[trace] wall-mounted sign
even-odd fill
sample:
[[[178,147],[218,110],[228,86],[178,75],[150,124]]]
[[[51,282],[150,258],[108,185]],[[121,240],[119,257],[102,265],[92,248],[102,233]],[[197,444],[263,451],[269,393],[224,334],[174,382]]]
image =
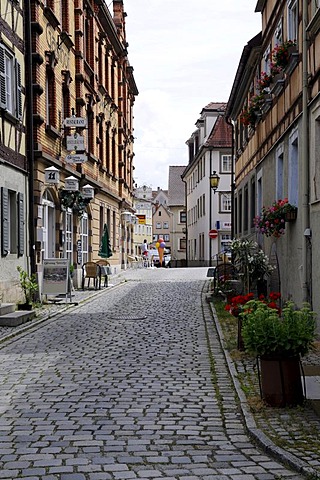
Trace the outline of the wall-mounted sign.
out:
[[[66,127],[81,128],[85,128],[87,125],[87,120],[86,118],[76,117],[69,117],[64,120],[64,126]]]
[[[65,178],[65,189],[69,191],[78,191],[79,189],[79,183],[78,179],[72,176]]]
[[[65,158],[66,163],[73,164],[81,164],[87,161],[87,155],[85,154],[78,154],[74,153],[76,154],[68,154]]]
[[[68,151],[78,150],[85,150],[85,144],[84,137],[76,133],[73,135],[67,136],[66,139],[66,146]]]
[[[146,224],[146,215],[144,215],[136,214],[136,216],[138,219],[138,223],[141,224]]]

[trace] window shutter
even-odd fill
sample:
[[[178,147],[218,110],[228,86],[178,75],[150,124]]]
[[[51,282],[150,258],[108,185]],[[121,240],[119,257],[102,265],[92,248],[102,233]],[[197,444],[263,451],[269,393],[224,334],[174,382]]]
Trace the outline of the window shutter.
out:
[[[22,117],[22,102],[21,81],[21,66],[17,60],[15,60],[15,70],[16,90],[16,117],[19,119],[23,118]]]
[[[1,220],[2,224],[1,235],[1,252],[2,256],[6,256],[9,251],[9,217],[8,219],[9,211],[9,194],[7,188],[1,187]]]
[[[2,108],[6,108],[6,89],[5,70],[5,53],[4,49],[1,45],[0,48],[0,107]]]
[[[24,254],[24,224],[25,226],[24,217],[24,194],[19,192],[18,195],[18,256],[23,256]]]

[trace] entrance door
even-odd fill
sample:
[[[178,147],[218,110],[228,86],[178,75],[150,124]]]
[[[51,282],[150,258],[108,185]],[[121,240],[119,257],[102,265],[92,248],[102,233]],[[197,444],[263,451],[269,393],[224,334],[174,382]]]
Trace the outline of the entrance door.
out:
[[[46,190],[43,196],[42,202],[43,208],[43,258],[55,258],[55,205],[50,191]]]

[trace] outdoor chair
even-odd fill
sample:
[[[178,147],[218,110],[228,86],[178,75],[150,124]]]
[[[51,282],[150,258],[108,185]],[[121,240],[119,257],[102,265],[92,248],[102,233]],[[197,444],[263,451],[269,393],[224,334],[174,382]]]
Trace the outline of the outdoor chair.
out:
[[[108,287],[108,276],[110,273],[111,272],[110,263],[106,260],[101,259],[96,262],[100,267],[101,272],[101,276],[104,277],[104,287]]]
[[[87,287],[89,290],[91,278],[93,281],[93,285],[96,290],[101,288],[101,266],[94,262],[87,262],[82,265],[82,290],[86,289],[85,288],[85,280],[88,279],[88,283]]]

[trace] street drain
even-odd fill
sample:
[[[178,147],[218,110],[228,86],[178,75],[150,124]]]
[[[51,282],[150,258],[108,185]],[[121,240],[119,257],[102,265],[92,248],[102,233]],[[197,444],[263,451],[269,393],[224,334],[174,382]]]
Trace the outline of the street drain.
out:
[[[147,319],[147,316],[145,315],[138,315],[140,316],[132,315],[108,315],[108,317],[109,319],[122,321],[123,320],[135,321]]]

